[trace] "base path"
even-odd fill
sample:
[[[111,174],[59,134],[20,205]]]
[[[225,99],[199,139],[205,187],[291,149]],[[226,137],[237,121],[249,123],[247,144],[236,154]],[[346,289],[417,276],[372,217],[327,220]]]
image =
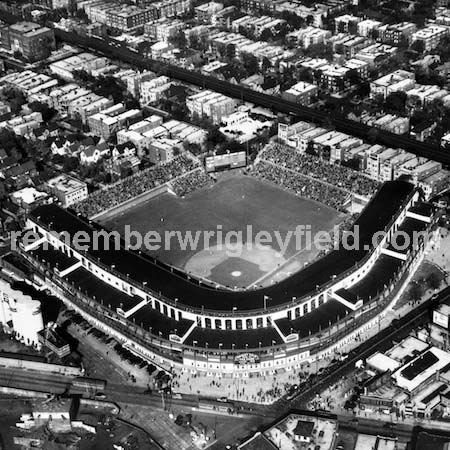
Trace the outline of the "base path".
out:
[[[219,284],[225,283],[225,279],[231,276],[241,288],[245,288],[252,284],[259,278],[261,273],[266,274],[275,271],[283,265],[286,261],[282,254],[269,246],[257,245],[253,243],[247,243],[242,242],[228,245],[225,244],[213,246],[202,250],[191,257],[187,262],[184,268],[185,271],[200,278],[209,279],[214,275],[213,282]],[[224,265],[229,260],[240,260],[238,265],[232,263]],[[214,271],[214,268],[221,265],[225,267],[218,271]],[[221,272],[224,272],[224,280],[219,280]]]

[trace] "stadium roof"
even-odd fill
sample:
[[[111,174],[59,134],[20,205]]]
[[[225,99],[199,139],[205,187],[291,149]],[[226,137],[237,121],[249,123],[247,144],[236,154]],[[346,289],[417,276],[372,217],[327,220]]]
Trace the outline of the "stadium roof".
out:
[[[334,250],[302,270],[276,284],[264,288],[244,291],[233,291],[213,287],[187,275],[183,271],[172,268],[146,254],[123,249],[115,250],[112,244],[110,249],[94,249],[90,246],[86,253],[92,260],[111,268],[111,271],[139,284],[145,283],[152,291],[172,300],[177,299],[178,303],[194,308],[225,311],[232,311],[235,307],[237,311],[263,309],[264,297],[268,308],[291,302],[295,298],[300,298],[315,292],[318,287],[327,283],[337,276],[353,267],[368,254],[374,232],[384,230],[397,215],[401,207],[412,195],[415,189],[413,185],[405,181],[392,181],[384,184],[370,202],[355,222],[354,230],[358,230],[360,250]],[[102,229],[97,225],[91,225],[84,219],[71,212],[52,204],[40,206],[31,212],[29,216],[56,233],[66,231],[73,237],[77,231],[83,231],[91,235],[95,228]]]

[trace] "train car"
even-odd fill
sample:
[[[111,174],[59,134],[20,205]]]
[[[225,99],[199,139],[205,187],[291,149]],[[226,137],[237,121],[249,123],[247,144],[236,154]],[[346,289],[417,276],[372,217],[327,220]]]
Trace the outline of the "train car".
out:
[[[71,388],[71,392],[75,391],[82,392],[88,391],[95,392],[100,392],[104,390],[106,386],[106,380],[90,378],[86,377],[76,377],[72,382]]]
[[[224,402],[222,401],[207,399],[199,399],[198,409],[202,411],[218,412],[227,413],[231,413],[235,411],[235,406],[233,402],[229,401]]]

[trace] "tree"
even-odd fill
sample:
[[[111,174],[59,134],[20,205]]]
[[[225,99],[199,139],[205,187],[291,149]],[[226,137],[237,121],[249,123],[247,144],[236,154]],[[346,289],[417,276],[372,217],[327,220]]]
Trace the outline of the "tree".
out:
[[[13,115],[17,115],[20,111],[22,107],[26,102],[26,98],[22,92],[13,88],[7,88],[2,91],[2,95],[9,104],[11,111]]]
[[[417,302],[422,298],[423,292],[423,286],[415,281],[413,281],[410,286],[409,290],[409,294],[411,299],[413,302]]]
[[[297,77],[299,81],[302,81],[312,83],[314,82],[313,76],[311,70],[305,67],[300,67],[297,73]]]
[[[389,94],[386,98],[385,103],[385,110],[391,113],[402,114],[405,112],[406,101],[407,99],[407,93],[400,91],[396,91],[398,92],[393,92]]]
[[[438,273],[434,271],[430,273],[426,279],[426,283],[430,289],[435,290],[439,288],[441,284],[441,279],[438,274]]]
[[[79,165],[79,160],[75,157],[67,156],[63,156],[63,170],[66,172],[70,172],[77,169]]]
[[[54,108],[49,107],[47,104],[36,101],[29,103],[29,105],[30,109],[35,112],[40,112],[42,116],[43,121],[47,123],[48,122],[56,116],[57,112]]]
[[[271,67],[272,69],[272,64],[268,58],[266,57],[264,57],[261,64],[262,72],[264,73],[270,69]]]
[[[411,44],[410,48],[415,51],[421,54],[424,52],[425,48],[424,42],[421,40],[416,40]]]
[[[185,34],[182,30],[180,30],[173,36],[169,37],[168,41],[171,44],[175,47],[180,49],[184,49],[188,47],[188,43]]]
[[[242,62],[244,67],[250,76],[258,72],[259,66],[257,58],[254,55],[246,53],[243,53],[241,59],[242,57]]]

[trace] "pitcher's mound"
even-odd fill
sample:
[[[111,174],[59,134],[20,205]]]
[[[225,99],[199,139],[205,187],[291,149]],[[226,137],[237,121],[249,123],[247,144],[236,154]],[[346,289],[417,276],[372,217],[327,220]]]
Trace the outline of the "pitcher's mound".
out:
[[[242,289],[252,285],[269,272],[274,272],[282,266],[286,261],[282,254],[278,252],[269,246],[257,246],[251,243],[240,243],[228,246],[220,245],[209,247],[193,255],[187,262],[184,268],[185,271],[197,277],[207,279],[226,287]]]

